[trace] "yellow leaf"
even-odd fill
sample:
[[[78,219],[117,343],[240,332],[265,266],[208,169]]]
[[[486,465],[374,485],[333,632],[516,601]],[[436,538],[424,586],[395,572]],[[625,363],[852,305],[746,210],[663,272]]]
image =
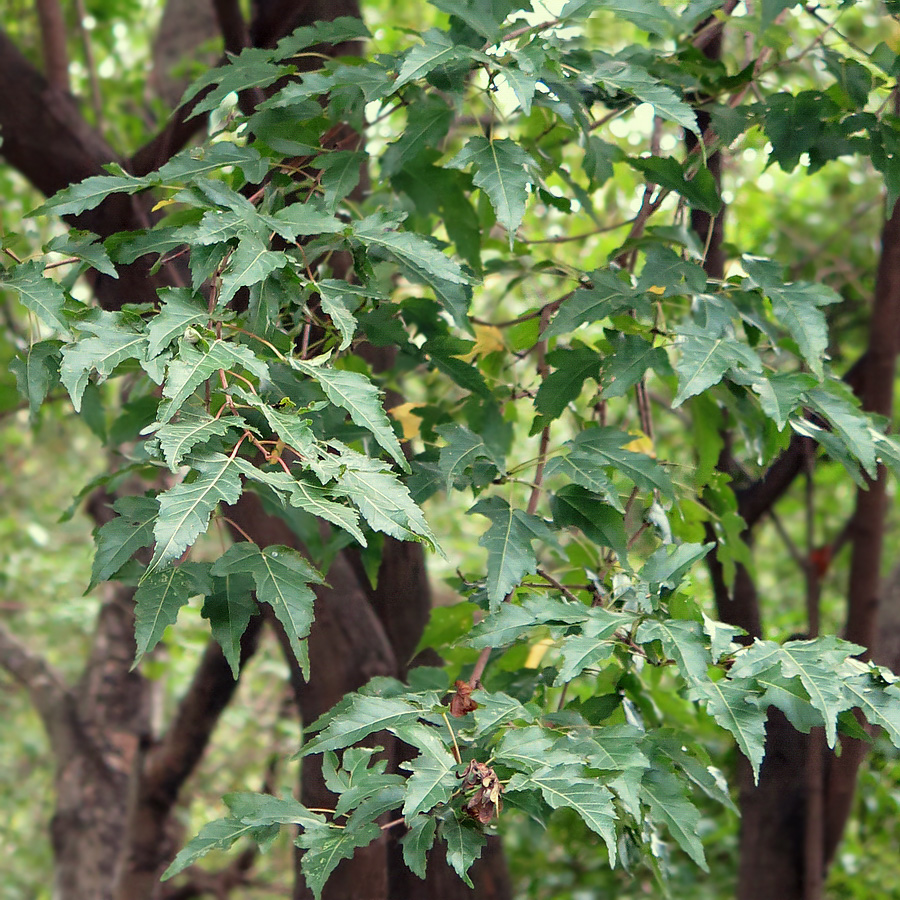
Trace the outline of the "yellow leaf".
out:
[[[401,425],[403,433],[403,441],[409,440],[419,435],[419,428],[422,421],[422,417],[416,415],[410,411],[420,405],[415,403],[408,402],[391,408],[388,411]]]
[[[554,641],[549,638],[545,638],[531,646],[529,653],[524,664],[525,668],[536,669],[545,655],[548,649],[554,646]]]
[[[472,349],[465,354],[461,354],[456,357],[466,362],[471,362],[476,358],[482,358],[493,352],[506,350],[506,346],[501,331],[494,326],[474,324],[475,343]]]
[[[154,206],[151,211],[156,211],[160,209],[164,208],[176,202],[174,198],[167,199],[163,199],[158,202]]]
[[[655,295],[664,295],[666,288],[662,286],[650,286],[646,291]]]
[[[652,458],[656,458],[655,448],[652,440],[641,430],[635,429],[628,432],[631,435],[635,436],[636,439],[624,445],[623,449],[638,453],[644,454]]]

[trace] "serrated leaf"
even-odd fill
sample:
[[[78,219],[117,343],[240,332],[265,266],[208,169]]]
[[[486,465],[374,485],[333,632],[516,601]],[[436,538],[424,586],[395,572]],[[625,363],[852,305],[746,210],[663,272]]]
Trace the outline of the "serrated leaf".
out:
[[[153,175],[146,178],[136,178],[126,174],[120,175],[101,175],[89,177],[60,191],[31,213],[32,217],[52,212],[59,216],[74,215],[93,209],[110,196],[117,193],[133,194],[155,183],[156,179]]]
[[[229,817],[216,820],[205,825],[200,831],[179,853],[162,875],[161,880],[165,881],[179,873],[214,849],[227,850],[242,837],[253,837],[261,832],[261,826],[248,825],[235,818]]]
[[[192,83],[182,98],[181,103],[185,104],[207,87],[213,87],[192,109],[188,118],[192,118],[205,112],[215,110],[229,94],[267,87],[290,70],[283,65],[275,63],[272,59],[272,51],[268,49],[248,47],[236,56],[231,57],[228,64],[220,66],[209,71]]]
[[[754,774],[754,781],[758,782],[760,766],[765,753],[765,728],[766,714],[754,689],[752,680],[726,678],[714,682],[709,680],[695,683],[692,689],[692,695],[707,701],[707,710],[717,723],[733,735],[741,751],[750,763]]]
[[[408,868],[419,878],[425,879],[428,854],[433,845],[436,831],[436,820],[431,816],[418,815],[409,823],[407,833],[401,838],[400,842],[403,848],[403,859]]]
[[[598,607],[591,610],[591,618],[584,624],[582,633],[564,638],[560,647],[562,659],[554,685],[559,687],[582,673],[586,669],[596,666],[610,658],[615,648],[615,635],[618,629],[634,621],[631,616]]]
[[[843,681],[843,687],[853,706],[859,708],[870,725],[884,729],[895,747],[900,747],[900,688],[895,684],[877,683],[871,671]]]
[[[662,347],[654,347],[651,343],[636,335],[622,334],[612,340],[613,348],[611,353],[606,355],[603,360],[601,376],[599,382],[604,399],[622,396],[635,384],[643,378],[648,369],[653,369],[659,373],[664,374],[669,367],[667,354]]]
[[[443,253],[422,236],[411,232],[399,232],[394,230],[379,216],[370,216],[353,224],[353,233],[356,239],[365,246],[374,246],[384,251],[403,266],[408,267],[419,280],[431,284],[436,280],[459,284],[465,284],[470,280],[457,263]]]
[[[644,69],[636,65],[618,60],[609,60],[600,65],[593,73],[592,78],[602,82],[607,89],[620,90],[633,94],[642,101],[653,105],[656,115],[680,125],[695,133],[701,134],[694,110],[679,97],[673,89],[658,82]]]
[[[343,463],[339,471],[335,492],[346,495],[357,507],[372,529],[385,533],[400,540],[411,540],[425,543],[434,549],[438,549],[435,539],[420,508],[414,503],[406,487],[379,462],[344,448],[341,457]]]
[[[470,52],[465,46],[453,42],[449,33],[432,27],[422,35],[423,43],[412,48],[407,52],[394,85],[394,91],[412,81],[424,77],[436,68],[464,58]]]
[[[713,662],[707,643],[707,638],[700,623],[693,620],[667,619],[663,620],[645,619],[639,626],[634,638],[637,643],[644,644],[659,640],[667,657],[675,661],[682,676],[689,682],[706,680],[709,667]]]
[[[621,278],[612,270],[606,269],[592,272],[590,276],[592,287],[575,291],[572,296],[564,300],[550,325],[543,333],[543,337],[550,338],[571,332],[581,324],[593,322],[619,312],[627,311],[646,303],[641,294],[629,283]]]
[[[307,885],[317,900],[321,897],[322,891],[329,876],[341,861],[352,857],[356,849],[366,846],[379,838],[382,833],[380,827],[374,823],[367,823],[355,828],[331,826],[323,826],[307,829],[296,838],[296,844],[305,850],[301,859],[301,870]]]
[[[58,331],[64,336],[69,334],[69,325],[63,312],[66,299],[65,293],[59,284],[44,276],[44,265],[37,260],[31,260],[16,266],[11,270],[11,274],[5,274],[1,283],[14,291],[18,296],[23,306],[38,317],[44,324]]]
[[[118,274],[109,256],[107,249],[96,234],[87,231],[83,231],[73,228],[62,235],[58,235],[48,243],[47,249],[79,259],[86,263],[92,268],[113,279],[118,279]]]
[[[211,515],[219,502],[235,504],[242,493],[242,485],[234,460],[219,453],[214,453],[194,461],[193,467],[198,474],[194,481],[182,482],[159,495],[159,515],[154,527],[156,548],[147,573],[155,571],[170,561],[179,557],[207,527]]]
[[[675,776],[663,769],[653,769],[645,773],[641,786],[641,796],[648,805],[652,816],[664,822],[669,832],[685,852],[705,871],[709,871],[698,832],[700,817],[699,811],[687,798],[681,785]]]
[[[559,18],[569,18],[582,19],[599,10],[612,12],[616,17],[632,23],[646,32],[664,37],[669,35],[676,23],[675,17],[657,0],[629,0],[625,3],[620,0],[570,0],[563,8]]]
[[[227,304],[239,289],[262,281],[273,272],[286,266],[290,261],[285,252],[269,250],[265,242],[254,234],[248,233],[242,237],[230,259],[228,265],[222,275],[218,301],[219,306]]]
[[[473,183],[487,194],[495,211],[498,222],[508,230],[510,249],[515,241],[516,231],[524,216],[528,186],[534,183],[532,172],[536,165],[531,156],[520,146],[510,139],[491,140],[480,136],[470,138],[460,152],[445,165],[449,168],[465,169],[471,165],[474,170]]]
[[[354,190],[359,183],[363,167],[367,159],[367,154],[363,151],[337,150],[319,156],[312,165],[322,171],[321,182],[324,192],[324,205],[327,212],[334,212],[338,204]]]
[[[195,294],[187,288],[165,288],[158,291],[162,304],[158,313],[153,317],[147,330],[147,358],[152,359],[164,350],[173,341],[184,334],[185,329],[209,319],[209,314]]]
[[[440,449],[439,466],[448,492],[469,466],[473,465],[477,459],[487,459],[496,466],[494,455],[484,442],[483,438],[464,426],[456,424],[438,426],[434,429],[447,443]]]
[[[814,376],[802,373],[776,373],[764,377],[754,378],[751,382],[751,388],[759,397],[762,411],[777,424],[779,430],[783,430],[789,418],[801,403],[804,392],[814,387],[817,382]]]
[[[332,403],[347,411],[354,423],[370,431],[379,445],[387,451],[404,471],[411,471],[382,404],[382,393],[367,377],[357,372],[340,370],[324,366],[315,366],[298,359],[291,359],[292,366],[315,380]]]
[[[95,531],[97,550],[93,561],[89,592],[100,583],[113,577],[132,557],[138,551],[151,545],[154,539],[153,526],[158,514],[159,505],[155,497],[126,496],[116,500],[112,507],[118,515]]]
[[[577,399],[587,378],[598,380],[603,359],[598,353],[590,348],[582,346],[571,349],[558,348],[547,354],[547,362],[556,369],[544,378],[535,397],[535,407],[541,415],[551,420],[558,418],[569,403]]]
[[[211,342],[207,351],[199,350],[187,343],[180,344],[178,357],[169,364],[162,395],[170,401],[160,408],[160,422],[167,423],[181,407],[185,400],[207,379],[221,369],[232,369],[240,366],[261,379],[268,378],[268,367],[249,348],[242,345],[217,339]]]
[[[827,419],[850,453],[860,463],[871,478],[875,478],[877,473],[876,448],[867,417],[859,408],[856,399],[847,386],[835,381],[830,381],[825,384],[807,391],[805,397],[810,406]]]
[[[563,446],[568,447],[567,468],[571,471],[588,473],[591,468],[611,468],[627,478],[640,488],[647,490],[659,490],[662,495],[668,498],[674,498],[674,489],[668,474],[655,460],[644,454],[625,449],[625,445],[631,443],[633,437],[612,427],[595,427],[585,429],[573,440]],[[587,474],[579,475],[578,482],[591,489],[590,485],[583,483],[589,480]]]
[[[358,325],[356,318],[353,314],[359,306],[361,298],[358,292],[359,288],[353,289],[348,283],[328,279],[317,283],[316,287],[323,311],[331,318],[333,326],[341,333],[341,341],[338,347],[339,352],[350,346]]]
[[[640,158],[630,158],[628,161],[631,166],[644,174],[648,182],[678,193],[693,207],[713,215],[718,214],[722,204],[714,177],[706,166],[701,166],[690,179],[686,176],[684,167],[680,161],[672,157],[649,156]]]
[[[211,589],[208,564],[186,563],[179,566],[172,566],[147,574],[134,594],[135,610],[135,631],[136,651],[134,666],[138,664],[145,653],[153,649],[162,637],[166,628],[175,622],[180,608],[186,604],[191,597],[199,594],[206,595]]]
[[[470,888],[474,886],[467,872],[476,859],[480,857],[483,848],[486,843],[486,838],[479,828],[452,817],[441,822],[440,834],[447,846],[447,861],[460,877]]]
[[[224,795],[224,800],[233,817],[245,824],[257,826],[296,824],[303,828],[316,827],[326,824],[324,817],[311,811],[298,801],[289,796],[277,797],[272,795],[247,792],[233,792]]]
[[[437,147],[446,135],[453,118],[453,112],[450,106],[440,97],[428,94],[420,99],[416,99],[408,106],[406,126],[399,138],[386,148],[382,163],[382,171],[391,176],[401,170],[405,162],[413,159],[428,148]]]
[[[69,393],[75,410],[80,411],[83,397],[91,372],[95,370],[101,380],[109,376],[118,365],[131,358],[141,359],[145,356],[147,342],[146,335],[135,331],[125,323],[120,313],[97,311],[92,319],[81,322],[78,327],[91,334],[63,347],[59,378]]]
[[[270,605],[284,628],[306,679],[309,679],[308,658],[305,645],[300,643],[308,635],[313,619],[313,605],[316,597],[309,584],[323,584],[322,575],[297,551],[285,546],[275,545],[261,549],[255,544],[244,542],[232,545],[213,565],[212,574],[216,576],[249,574],[255,582],[257,599]]]
[[[9,369],[15,376],[18,390],[28,402],[32,418],[36,415],[51,388],[59,381],[60,348],[61,344],[57,341],[42,341],[31,345],[23,357],[17,357],[10,362]]]
[[[410,762],[401,764],[402,768],[412,773],[406,783],[406,795],[402,811],[405,818],[411,819],[420,813],[426,813],[439,804],[446,804],[461,784],[456,772],[457,762],[451,753],[441,748],[431,748],[428,753],[422,753],[415,759]]]
[[[293,240],[299,236],[314,236],[324,234],[337,234],[343,232],[347,227],[343,222],[331,215],[324,212],[311,202],[296,202],[288,205],[277,212],[267,220],[275,231],[286,240]]]
[[[675,546],[669,545],[658,548],[648,559],[640,573],[641,578],[654,588],[666,588],[674,591],[691,567],[702,559],[715,547],[714,543],[701,544],[686,543]]]
[[[588,538],[599,546],[608,547],[614,550],[621,565],[628,568],[627,540],[623,514],[612,507],[601,497],[578,485],[569,485],[563,487],[551,496],[551,510],[555,524],[561,528],[573,526],[579,528]]]
[[[678,329],[680,358],[675,367],[679,381],[679,388],[672,405],[678,408],[687,398],[701,393],[722,380],[730,369],[748,369],[756,374],[762,372],[762,363],[758,356],[749,346],[726,334],[716,334],[692,324],[685,324]]]
[[[399,697],[383,697],[354,694],[336,711],[332,711],[323,730],[305,745],[302,751],[303,756],[347,747],[380,730],[390,730],[415,723],[422,714],[422,709]]]
[[[615,864],[616,846],[615,821],[617,817],[611,792],[595,780],[584,777],[581,766],[570,765],[542,768],[529,775],[515,774],[506,787],[510,791],[539,789],[545,801],[554,809],[571,808],[580,816],[588,827],[602,838],[606,844],[611,866]]]
[[[489,692],[482,690],[473,691],[472,697],[479,705],[474,713],[475,723],[474,735],[483,734],[495,728],[502,722],[509,722],[520,720],[530,723],[536,718],[535,713],[524,706],[516,699],[502,692]]]
[[[497,496],[481,499],[467,513],[475,513],[488,517],[492,523],[479,542],[488,552],[487,591],[492,607],[501,602],[511,590],[517,586],[523,577],[536,571],[537,563],[531,542],[539,538],[553,542],[552,535],[541,520],[520,510],[511,507]]]
[[[258,614],[258,606],[251,595],[254,585],[253,580],[247,575],[228,575],[214,578],[211,592],[206,597],[202,610],[202,616],[209,620],[212,637],[219,643],[236,681],[239,675],[241,639],[253,615]]]
[[[225,435],[230,428],[245,428],[244,420],[238,416],[222,416],[216,419],[201,409],[182,410],[177,421],[171,421],[160,427],[155,433],[167,465],[172,472],[176,472],[184,459],[194,448],[205,443],[213,437]]]

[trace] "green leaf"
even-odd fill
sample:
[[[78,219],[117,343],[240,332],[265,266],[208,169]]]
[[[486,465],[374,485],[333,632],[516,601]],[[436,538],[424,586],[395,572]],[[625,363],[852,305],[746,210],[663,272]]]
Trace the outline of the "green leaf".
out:
[[[340,749],[354,744],[380,730],[390,730],[415,723],[424,711],[398,696],[394,698],[353,694],[341,708],[329,715],[326,727],[302,748],[302,755]]]
[[[341,335],[341,341],[338,347],[339,352],[350,346],[357,328],[357,320],[353,314],[360,304],[361,296],[361,289],[344,282],[331,279],[326,279],[316,284],[316,289],[319,295],[323,311],[330,317],[334,326]]]
[[[572,526],[579,528],[589,539],[599,546],[613,548],[621,565],[628,568],[627,537],[625,531],[623,515],[611,506],[601,497],[578,485],[566,485],[551,496],[551,509],[555,525],[562,528]]]
[[[147,339],[145,335],[135,331],[126,324],[121,314],[97,310],[92,319],[79,322],[79,328],[91,334],[91,337],[83,337],[63,347],[59,378],[70,394],[75,411],[80,411],[83,397],[91,372],[96,371],[101,380],[108,377],[119,364],[131,358],[142,359],[146,351]]]
[[[664,348],[656,346],[637,335],[621,334],[611,338],[613,347],[611,353],[607,354],[603,360],[601,376],[599,382],[604,400],[623,395],[635,384],[639,382],[650,367],[662,375],[670,371],[668,358]]]
[[[486,843],[486,838],[480,829],[467,822],[463,822],[452,817],[441,822],[440,834],[447,846],[447,861],[460,877],[470,888],[475,888],[468,874],[469,869],[476,859],[480,857],[483,848]]]
[[[155,433],[167,465],[172,472],[176,472],[184,459],[194,448],[205,443],[215,436],[223,436],[232,428],[245,428],[244,420],[238,416],[222,416],[216,419],[204,411],[201,406],[196,409],[183,409],[176,422],[171,421],[160,427]]]
[[[387,451],[404,471],[411,471],[381,401],[383,395],[368,378],[360,373],[313,365],[297,359],[292,359],[291,363],[294,368],[314,379],[321,387],[329,401],[347,411],[354,423],[370,431],[379,445]]]
[[[465,284],[470,280],[457,263],[442,253],[431,243],[420,235],[409,232],[398,232],[387,227],[387,223],[378,215],[368,217],[353,224],[353,236],[365,246],[377,247],[396,260],[401,266],[410,270],[417,279],[429,284],[442,280],[457,284]]]
[[[641,158],[628,158],[628,164],[644,174],[648,182],[678,193],[687,200],[692,207],[706,212],[712,215],[717,215],[722,205],[715,179],[709,169],[702,165],[689,179],[686,175],[684,165],[673,157],[650,156]]]
[[[547,362],[557,369],[544,378],[535,398],[535,408],[544,416],[551,420],[558,418],[569,403],[577,399],[587,378],[599,379],[600,368],[603,361],[601,356],[590,348],[581,346],[573,349],[556,349],[546,354]]]
[[[510,791],[539,789],[545,801],[554,809],[571,808],[580,816],[588,827],[602,838],[606,844],[611,867],[615,864],[616,846],[615,821],[617,817],[611,792],[596,780],[585,777],[580,766],[566,765],[539,769],[529,775],[515,774],[506,787]]]
[[[202,616],[210,621],[211,635],[221,647],[224,655],[230,667],[234,678],[238,680],[240,664],[241,639],[252,617],[258,613],[258,606],[251,594],[255,583],[248,575],[227,575],[214,578],[212,590],[206,597],[202,610]]]
[[[531,172],[536,166],[531,156],[519,145],[507,138],[491,140],[480,136],[470,137],[460,152],[446,164],[446,167],[464,169],[471,165],[474,170],[473,183],[487,194],[495,211],[498,222],[507,229],[511,249],[515,240],[517,228],[523,219],[528,191],[528,186],[534,183]]]
[[[728,678],[715,681],[696,682],[691,689],[692,696],[707,700],[707,710],[717,723],[733,735],[741,751],[750,763],[754,774],[754,781],[758,782],[760,766],[765,752],[765,713],[751,679],[737,679]]]
[[[779,430],[783,430],[789,418],[802,403],[803,394],[817,384],[816,379],[812,375],[801,373],[774,373],[765,377],[755,378],[751,381],[751,389],[758,394],[763,412],[777,424]]]
[[[858,460],[871,478],[875,478],[877,473],[876,448],[867,416],[859,409],[858,401],[847,385],[833,379],[820,386],[806,392],[806,399],[810,406],[827,419],[854,458]]]
[[[93,561],[91,578],[88,588],[88,592],[104,581],[110,579],[140,550],[151,545],[154,541],[153,526],[158,515],[159,505],[155,497],[126,496],[116,500],[112,507],[118,515],[95,531],[97,550]]]
[[[405,162],[413,159],[427,149],[437,147],[447,134],[453,117],[453,110],[442,98],[429,94],[414,101],[408,106],[406,126],[399,138],[387,147],[381,168],[387,175],[393,175],[402,169]]]
[[[138,178],[125,174],[119,175],[101,175],[89,177],[60,191],[31,213],[33,217],[53,212],[59,216],[74,215],[93,209],[113,194],[120,193],[130,195],[147,187],[156,182],[154,174],[146,178]]]
[[[297,845],[305,850],[301,859],[301,868],[307,885],[317,900],[321,897],[322,891],[329,876],[341,861],[352,857],[356,849],[366,846],[379,838],[382,833],[380,827],[374,823],[367,823],[355,828],[331,826],[327,825],[307,829],[296,838]]]
[[[681,357],[674,367],[678,375],[679,387],[672,405],[677,408],[689,397],[700,394],[721,381],[727,372],[733,368],[739,370],[748,369],[756,374],[762,371],[762,363],[756,353],[746,345],[732,337],[703,329],[693,324],[684,324],[676,330],[680,340]]]
[[[134,595],[135,609],[135,631],[136,651],[134,666],[138,664],[145,653],[153,649],[162,637],[166,628],[175,622],[180,608],[185,605],[192,596],[205,595],[212,590],[208,564],[186,563],[179,566],[171,566],[164,569],[147,573]]]
[[[319,156],[312,165],[322,171],[321,182],[324,192],[324,205],[327,212],[334,212],[338,204],[350,194],[359,183],[363,167],[367,159],[367,154],[363,151],[336,150]]]
[[[447,443],[440,449],[439,466],[448,490],[462,477],[468,467],[473,465],[479,459],[486,459],[498,469],[494,455],[484,442],[483,438],[464,426],[456,424],[437,426],[435,430]]]
[[[586,18],[595,11],[600,10],[612,12],[616,17],[632,23],[646,32],[664,37],[669,36],[676,24],[675,17],[657,0],[602,0],[570,0],[563,8],[559,18],[572,18],[579,19]]]
[[[72,228],[64,234],[56,236],[47,245],[47,249],[69,256],[73,256],[81,260],[97,271],[114,279],[118,279],[118,274],[109,256],[107,249],[96,234]]]
[[[313,619],[313,605],[316,597],[309,584],[323,584],[323,577],[300,553],[286,546],[274,545],[261,550],[255,543],[243,542],[231,546],[213,565],[212,574],[218,576],[249,574],[255,582],[257,599],[270,605],[284,628],[307,681],[309,676],[306,646],[300,642],[308,635]]]
[[[688,800],[680,783],[676,777],[663,769],[652,769],[645,773],[641,785],[641,796],[648,806],[653,817],[664,822],[668,829],[679,845],[704,871],[709,872],[702,845],[698,835],[700,815],[696,807]]]
[[[631,615],[598,607],[590,610],[590,618],[582,626],[582,633],[564,638],[560,648],[562,659],[554,685],[559,686],[568,682],[585,670],[605,661],[610,658],[615,648],[615,637],[618,630],[631,624],[634,620]]]
[[[689,682],[706,681],[709,667],[713,662],[702,625],[694,620],[667,619],[663,620],[645,619],[638,628],[634,638],[636,642],[643,645],[657,640],[661,643],[663,650],[667,657],[675,661],[681,675]]]
[[[542,520],[510,506],[497,496],[479,500],[467,513],[476,513],[489,518],[492,524],[478,543],[488,550],[487,592],[493,608],[501,602],[511,590],[517,586],[523,577],[536,571],[537,561],[531,543],[536,539],[553,542],[552,534]]]
[[[593,73],[592,78],[603,83],[608,90],[621,90],[632,94],[644,102],[650,103],[659,117],[676,123],[699,135],[700,131],[694,110],[679,97],[674,90],[661,84],[644,69],[636,65],[618,60],[608,60],[600,65]]]
[[[204,351],[196,349],[186,342],[180,344],[178,357],[169,364],[163,394],[170,402],[160,406],[160,422],[167,423],[200,385],[220,369],[232,369],[241,367],[261,379],[268,378],[268,368],[249,348],[242,345],[217,339],[210,343],[209,348]]]
[[[895,684],[885,684],[876,676],[875,672],[870,671],[843,681],[843,688],[854,706],[860,709],[870,725],[884,729],[895,747],[900,747],[900,688]]]
[[[242,237],[225,270],[222,275],[221,284],[218,296],[218,305],[223,306],[231,300],[239,289],[262,281],[273,272],[286,266],[291,261],[284,252],[269,250],[265,242],[254,234],[248,233]]]
[[[647,490],[659,490],[662,495],[668,498],[674,498],[674,489],[667,472],[653,459],[643,454],[624,449],[624,445],[632,441],[633,437],[612,427],[595,427],[585,429],[573,440],[563,445],[570,450],[566,458],[568,469],[589,472],[593,468],[610,468],[629,479],[638,487]],[[579,483],[592,490],[590,485],[583,483],[588,480],[588,476],[579,476]]]
[[[233,792],[224,795],[224,800],[233,817],[244,823],[256,826],[269,825],[296,824],[303,828],[317,827],[326,824],[323,816],[313,813],[298,801],[287,795],[282,797],[248,792]]]
[[[403,859],[408,868],[419,878],[425,879],[428,854],[434,842],[436,827],[436,820],[431,816],[418,815],[409,822],[407,833],[401,838],[400,842],[403,848]]]
[[[63,311],[66,300],[65,292],[58,283],[44,276],[44,265],[35,259],[16,266],[11,270],[11,274],[5,274],[1,283],[13,290],[18,296],[23,306],[38,317],[44,324],[66,336],[69,334],[69,326]]]
[[[641,301],[642,295],[613,271],[607,269],[591,272],[590,279],[593,286],[589,289],[578,290],[561,304],[560,308],[550,325],[543,333],[543,337],[549,338],[569,333],[582,324],[597,321],[613,314],[635,308],[642,302],[646,305],[646,300]]]
[[[707,555],[715,547],[714,543],[701,544],[685,543],[675,546],[669,545],[658,548],[648,559],[640,573],[641,578],[654,589],[665,588],[672,590],[678,587],[688,570]]]
[[[17,357],[10,362],[9,367],[16,379],[18,390],[28,402],[32,418],[36,415],[48,393],[59,381],[60,343],[54,340],[38,342],[30,346],[24,357]]]
[[[263,827],[245,824],[236,818],[229,817],[216,820],[205,825],[200,831],[177,855],[175,859],[160,877],[164,882],[179,873],[214,849],[227,850],[242,837],[256,837],[264,832]]]
[[[315,236],[325,234],[338,234],[343,232],[347,226],[337,218],[322,211],[312,202],[296,202],[288,205],[277,212],[268,220],[275,231],[286,240],[292,241],[299,236]]]
[[[163,302],[158,313],[153,317],[147,330],[148,345],[147,350],[147,359],[152,359],[168,347],[171,342],[182,336],[188,327],[209,320],[209,314],[195,293],[186,288],[164,288],[159,291],[160,298]]]
[[[744,256],[742,262],[751,280],[771,299],[775,315],[787,328],[796,341],[804,358],[819,379],[823,379],[823,361],[828,342],[827,325],[824,315],[818,307],[840,302],[842,298],[826,286],[804,282],[785,284],[781,277],[781,266],[770,261]]]
[[[420,508],[414,503],[406,487],[377,460],[373,460],[342,447],[340,458],[342,462],[335,491],[344,494],[352,500],[372,529],[385,533],[400,540],[411,540],[425,543],[437,550],[437,544]]]
[[[475,722],[474,735],[479,735],[489,732],[501,723],[519,720],[531,723],[536,717],[534,711],[530,711],[516,699],[502,692],[489,692],[482,690],[474,691],[472,697],[479,705],[474,714]]]
[[[230,57],[229,63],[210,70],[192,83],[182,98],[181,104],[187,103],[205,88],[215,86],[191,110],[188,118],[192,118],[205,112],[215,110],[229,94],[267,87],[289,71],[286,67],[272,61],[272,50],[250,47],[243,50],[239,55]]]
[[[445,65],[466,57],[470,51],[464,46],[454,42],[449,33],[432,27],[422,35],[423,43],[412,48],[407,52],[394,85],[394,91],[411,81],[422,78],[439,66]]]
[[[198,476],[190,482],[182,482],[159,495],[159,516],[154,527],[156,548],[147,573],[152,573],[170,561],[178,558],[207,527],[211,514],[220,501],[230,505],[236,503],[242,492],[242,485],[234,460],[219,453],[213,453],[196,460],[192,465]]]
[[[457,762],[451,753],[439,746],[435,746],[422,753],[413,761],[400,764],[402,768],[412,773],[406,783],[406,795],[402,811],[404,817],[410,820],[418,814],[428,812],[437,805],[447,803],[461,784],[456,772]],[[400,737],[404,737],[401,729]]]

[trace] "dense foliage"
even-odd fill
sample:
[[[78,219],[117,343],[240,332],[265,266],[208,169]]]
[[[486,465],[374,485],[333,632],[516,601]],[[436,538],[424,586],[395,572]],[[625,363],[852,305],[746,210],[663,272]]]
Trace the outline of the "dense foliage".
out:
[[[867,649],[836,637],[743,641],[741,629],[714,619],[701,563],[714,549],[726,583],[752,562],[730,475],[716,467],[726,439],[752,480],[800,434],[860,486],[883,465],[900,470],[900,446],[831,369],[826,315],[843,297],[814,280],[786,280],[781,261],[761,257],[759,246],[733,247],[735,263],[721,278],[704,267],[712,236],[691,229],[690,210],[716,215],[724,205],[710,155],[748,140],[786,172],[856,155],[884,174],[890,210],[900,194],[900,122],[887,105],[900,58],[885,42],[868,52],[817,35],[794,59],[771,54],[787,2],[764,3],[743,25],[770,45],[740,67],[701,53],[718,4],[695,0],[676,10],[653,1],[571,0],[547,21],[516,0],[433,1],[448,16],[400,49],[380,47],[357,18],[298,30],[272,50],[249,48],[201,77],[187,92],[195,116],[210,115],[210,138],[143,176],[114,167],[48,199],[36,215],[78,216],[117,194],[153,193],[155,218],[145,229],[106,238],[71,230],[47,245],[67,266],[13,253],[0,277],[30,314],[34,341],[12,366],[33,415],[59,389],[107,445],[123,448],[117,465],[87,487],[144,484],[114,502],[117,516],[97,530],[91,587],[113,578],[135,583],[137,665],[194,597],[237,677],[242,634],[263,603],[275,611],[305,675],[315,593],[337,551],[354,543],[373,578],[384,536],[421,543],[442,557],[459,604],[436,612],[421,645],[445,654],[449,666],[412,668],[406,681],[378,677],[307,727],[301,755],[320,754],[335,810],[309,809],[291,797],[241,792],[226,796],[228,815],[203,827],[167,870],[169,878],[204,854],[248,836],[264,846],[287,824],[298,825],[304,876],[317,897],[338,862],[402,823],[405,864],[419,876],[438,836],[462,879],[509,809],[543,827],[555,810],[571,810],[605,843],[609,865],[665,861],[669,839],[705,868],[697,798],[731,806],[727,785],[682,713],[660,707],[659,695],[700,708],[732,737],[758,777],[772,706],[802,733],[823,725],[828,747],[862,732],[853,710],[900,747],[900,692],[890,671],[858,658]],[[182,279],[158,290],[158,303],[99,308],[76,288],[88,267],[115,279],[117,264],[181,265]],[[287,519],[308,550],[245,541],[227,512],[247,490]],[[369,41],[367,55],[324,60],[321,70],[297,76],[293,62],[326,43]],[[648,151],[630,156],[608,130],[629,117],[648,124]],[[377,737],[386,731],[412,749],[400,772],[388,771]],[[190,552],[213,521],[236,540],[222,552]],[[597,39],[613,16],[626,39],[614,47]],[[480,534],[481,556],[462,548],[459,534]]]

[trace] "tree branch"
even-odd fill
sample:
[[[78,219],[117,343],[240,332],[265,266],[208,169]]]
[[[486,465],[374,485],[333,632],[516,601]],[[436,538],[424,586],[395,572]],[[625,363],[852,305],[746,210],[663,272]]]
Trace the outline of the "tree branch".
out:
[[[0,623],[0,667],[7,671],[27,692],[32,703],[39,715],[50,740],[51,747],[58,760],[64,760],[70,753],[75,741],[72,694],[62,677],[49,663],[46,659],[31,650],[14,636],[4,625]]]
[[[66,23],[58,0],[37,0],[36,4],[40,27],[45,74],[50,86],[61,92],[68,92],[70,88],[69,73],[68,74],[69,63],[66,42]]]

